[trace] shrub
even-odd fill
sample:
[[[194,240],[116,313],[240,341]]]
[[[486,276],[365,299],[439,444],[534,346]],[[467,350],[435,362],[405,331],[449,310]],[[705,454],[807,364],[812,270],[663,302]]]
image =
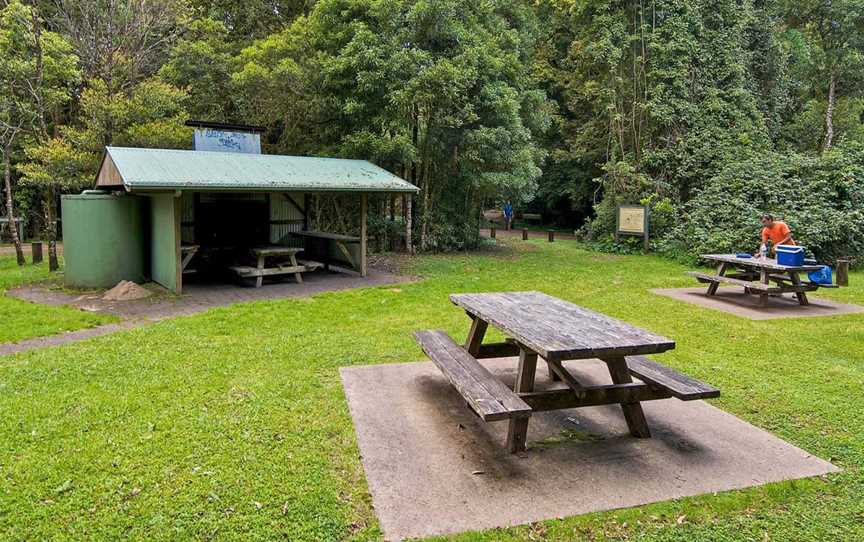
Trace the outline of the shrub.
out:
[[[861,257],[864,253],[864,148],[860,143],[851,143],[819,156],[806,156],[797,154],[755,153],[727,165],[715,176],[709,180],[685,206],[681,221],[660,244],[661,250],[670,254],[695,256],[701,253],[754,251],[759,244],[760,214],[770,213],[790,226],[797,243],[805,247],[808,253],[821,261],[831,261],[840,256]]]

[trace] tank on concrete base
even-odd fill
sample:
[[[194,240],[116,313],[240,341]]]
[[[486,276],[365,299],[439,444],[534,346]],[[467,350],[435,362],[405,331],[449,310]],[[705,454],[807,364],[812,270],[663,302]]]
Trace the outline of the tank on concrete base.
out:
[[[99,288],[112,287],[123,279],[141,283],[146,280],[145,242],[147,203],[146,198],[120,193],[108,193],[100,191],[86,191],[79,195],[63,195],[61,201],[65,268],[65,284],[70,287]]]

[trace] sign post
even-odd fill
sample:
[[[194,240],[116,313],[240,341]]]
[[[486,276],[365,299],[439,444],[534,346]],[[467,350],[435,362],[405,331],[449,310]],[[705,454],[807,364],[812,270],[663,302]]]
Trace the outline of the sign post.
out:
[[[618,240],[620,235],[629,235],[643,237],[644,251],[648,253],[649,247],[649,210],[648,206],[642,205],[620,205],[617,207],[616,220],[616,226],[615,239]]]

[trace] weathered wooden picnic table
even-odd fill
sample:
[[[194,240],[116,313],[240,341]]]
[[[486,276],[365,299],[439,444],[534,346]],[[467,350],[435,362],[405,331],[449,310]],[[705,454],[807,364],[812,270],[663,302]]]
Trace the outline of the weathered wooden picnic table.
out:
[[[833,285],[822,285],[808,281],[802,281],[800,274],[820,270],[823,266],[814,264],[806,264],[799,266],[789,266],[778,264],[776,259],[762,257],[740,258],[733,254],[706,254],[699,256],[704,260],[717,264],[716,275],[694,271],[686,273],[703,283],[708,283],[707,296],[715,295],[720,284],[725,283],[743,287],[745,292],[759,295],[761,305],[766,305],[770,295],[781,295],[785,293],[794,293],[802,306],[809,303],[805,292],[815,291],[822,287],[833,287]]]
[[[243,266],[234,266],[230,268],[242,278],[254,278],[256,287],[262,287],[264,276],[268,276],[288,274],[294,274],[297,283],[303,283],[301,273],[311,271],[321,267],[322,263],[311,261],[298,261],[297,254],[304,249],[284,246],[265,246],[251,249],[251,253],[257,258],[257,267]],[[288,258],[290,265],[275,264],[269,267],[265,265],[268,258],[274,257]]]
[[[457,344],[442,330],[417,331],[415,336],[424,351],[438,367],[478,416],[485,421],[509,419],[507,450],[514,453],[525,449],[529,416],[534,412],[613,404],[620,404],[631,435],[638,437],[650,437],[650,431],[639,402],[674,397],[685,401],[719,396],[719,390],[644,357],[674,348],[674,341],[540,292],[517,292],[450,295],[450,300],[465,310],[472,322],[464,347]],[[561,362],[568,360],[583,360],[598,358],[607,364],[613,384],[608,385],[583,385]],[[513,391],[479,363],[478,359],[518,356],[518,371]],[[537,357],[546,361],[553,380],[562,381],[567,387],[534,391]],[[500,330],[510,338],[503,343],[482,344],[489,324]],[[642,381],[633,383],[632,376]]]

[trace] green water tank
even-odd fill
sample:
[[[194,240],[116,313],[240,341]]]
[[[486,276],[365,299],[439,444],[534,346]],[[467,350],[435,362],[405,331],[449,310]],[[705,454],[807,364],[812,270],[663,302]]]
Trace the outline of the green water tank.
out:
[[[97,191],[86,191],[79,195],[63,195],[61,201],[65,270],[65,285],[72,287],[95,288],[111,288],[123,279],[141,283],[146,280],[146,235],[147,199],[122,193],[109,193]]]

